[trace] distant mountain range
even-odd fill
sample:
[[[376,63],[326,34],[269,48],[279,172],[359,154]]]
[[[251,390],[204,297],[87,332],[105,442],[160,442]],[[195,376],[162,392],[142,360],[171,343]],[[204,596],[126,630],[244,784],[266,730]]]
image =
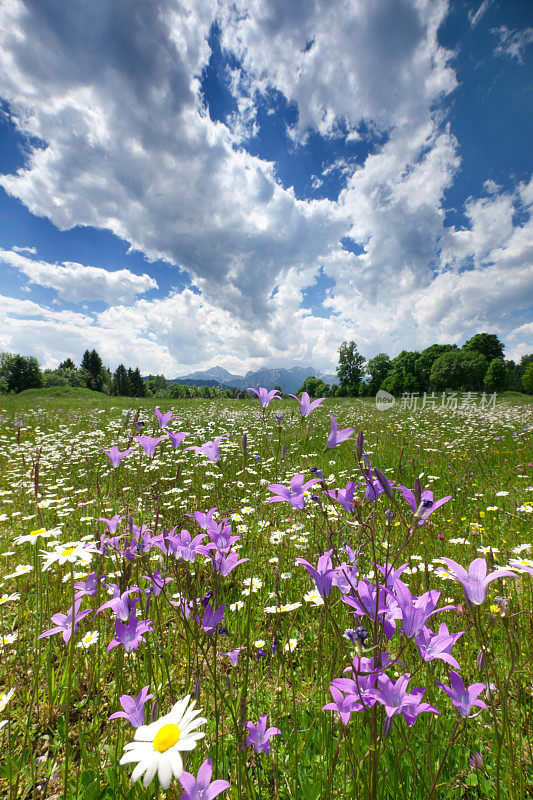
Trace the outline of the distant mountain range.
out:
[[[270,390],[279,385],[284,393],[296,393],[300,388],[307,377],[314,376],[319,378],[329,385],[338,382],[335,374],[324,374],[312,367],[294,367],[288,370],[283,368],[276,369],[266,368],[247,372],[245,376],[233,374],[221,367],[215,366],[207,370],[194,372],[187,375],[170,380],[169,383],[180,383],[188,385],[197,385],[220,386],[224,388],[232,388],[245,389],[249,387],[257,388],[261,386]]]

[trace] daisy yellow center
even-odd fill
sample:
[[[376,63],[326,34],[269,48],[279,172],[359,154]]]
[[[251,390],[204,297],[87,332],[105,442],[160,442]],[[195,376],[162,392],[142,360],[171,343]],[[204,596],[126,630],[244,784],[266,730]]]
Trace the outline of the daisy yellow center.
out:
[[[174,724],[165,724],[158,732],[154,738],[153,745],[153,749],[161,753],[166,751],[178,742],[180,737],[180,730],[178,726]]]
[[[69,556],[75,551],[76,547],[74,546],[72,547],[64,548],[61,554],[63,556]]]

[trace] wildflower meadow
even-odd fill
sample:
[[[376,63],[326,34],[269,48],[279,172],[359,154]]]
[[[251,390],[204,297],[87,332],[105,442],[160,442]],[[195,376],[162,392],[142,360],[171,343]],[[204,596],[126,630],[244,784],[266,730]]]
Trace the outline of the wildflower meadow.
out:
[[[532,454],[533,404],[526,398],[500,397],[494,405],[377,409],[373,400],[287,397],[260,388],[249,400],[139,400],[99,395],[48,397],[36,390],[2,398],[0,410],[0,738],[0,796],[5,798],[111,800],[141,798],[283,800],[482,798],[529,798],[533,796],[533,641]]]

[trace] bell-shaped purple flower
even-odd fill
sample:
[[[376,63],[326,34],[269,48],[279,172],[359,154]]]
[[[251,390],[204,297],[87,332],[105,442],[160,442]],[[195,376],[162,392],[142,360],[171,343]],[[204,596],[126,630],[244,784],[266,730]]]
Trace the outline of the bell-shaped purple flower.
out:
[[[463,681],[458,673],[452,670],[450,673],[450,678],[451,688],[439,682],[435,681],[436,685],[445,691],[452,700],[454,706],[462,717],[469,717],[473,705],[485,710],[487,707],[484,701],[477,699],[482,691],[486,689],[486,685],[481,683],[475,683],[466,688]]]
[[[176,449],[183,443],[184,439],[191,435],[190,433],[182,432],[177,432],[167,431],[168,436],[171,442],[173,449]]]
[[[248,730],[248,735],[246,739],[246,746],[252,745],[257,753],[264,752],[269,756],[270,750],[270,738],[275,735],[281,735],[280,729],[276,727],[266,727],[267,714],[263,714],[259,718],[258,722],[255,724],[250,721],[245,722]]]
[[[143,448],[147,456],[153,456],[156,448],[158,444],[167,438],[166,436],[157,437],[143,436],[136,436],[134,437]]]
[[[131,449],[127,449],[121,452],[117,446],[112,446],[109,451],[102,447],[102,449],[108,457],[114,467],[120,466],[122,459],[131,453]]]
[[[246,390],[257,395],[262,408],[267,408],[270,403],[273,399],[281,399],[281,397],[278,390],[267,391],[267,388],[261,387],[257,390],[250,387]]]
[[[121,695],[119,699],[124,711],[118,711],[109,716],[108,721],[117,718],[126,718],[135,729],[145,724],[145,705],[148,700],[154,698],[154,694],[148,694],[149,688],[149,684],[140,691],[135,699],[128,695]]]
[[[395,683],[387,675],[380,675],[377,680],[377,688],[368,690],[368,694],[385,707],[385,711],[387,718],[402,714],[408,726],[414,724],[419,714],[425,712],[440,713],[435,707],[427,703],[420,702],[426,690],[421,686],[407,694],[407,688],[411,675],[407,674],[401,675]]]
[[[289,394],[289,396],[294,398],[298,402],[300,406],[301,416],[305,418],[316,408],[322,404],[325,400],[325,398],[321,398],[311,401],[308,393],[304,391],[300,399],[295,394]]]
[[[333,583],[334,571],[332,566],[331,555],[330,551],[320,556],[316,569],[310,562],[302,558],[295,558],[295,564],[304,566],[315,582],[319,594],[323,597],[329,597]]]
[[[38,639],[48,637],[60,633],[65,643],[68,644],[73,633],[77,632],[81,620],[93,610],[87,609],[79,613],[79,608],[81,604],[82,598],[75,600],[74,605],[70,607],[67,614],[59,613],[52,615],[51,620],[56,626],[39,635]]]
[[[333,415],[329,413],[331,427],[327,442],[327,447],[332,449],[350,438],[355,431],[353,428],[339,429],[336,421]]]
[[[180,796],[179,800],[212,800],[230,787],[230,783],[225,780],[216,780],[211,782],[213,768],[211,759],[207,759],[201,765],[196,779],[188,771],[183,771],[179,777],[180,782],[186,791]]]
[[[272,484],[267,487],[269,491],[273,492],[275,496],[268,499],[267,503],[276,502],[289,502],[294,508],[301,509],[305,508],[305,494],[310,487],[320,482],[319,478],[312,479],[304,483],[304,474],[297,474],[292,477],[289,487],[279,484]]]
[[[441,560],[446,564],[448,573],[463,586],[466,599],[474,605],[480,605],[485,601],[487,586],[493,581],[505,577],[517,578],[516,574],[506,569],[499,569],[491,573],[487,578],[487,564],[484,558],[477,558],[472,561],[469,567],[468,571],[456,562],[451,559],[442,557]]]
[[[173,412],[172,410],[163,414],[156,406],[155,408],[155,414],[159,422],[160,428],[165,428],[173,417]]]

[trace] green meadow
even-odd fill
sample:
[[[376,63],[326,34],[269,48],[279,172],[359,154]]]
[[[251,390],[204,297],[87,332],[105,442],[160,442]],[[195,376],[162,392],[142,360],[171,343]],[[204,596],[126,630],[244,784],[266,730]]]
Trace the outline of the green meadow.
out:
[[[533,526],[533,403],[524,396],[457,395],[457,403],[403,404],[379,412],[373,400],[328,399],[304,419],[294,399],[273,400],[266,409],[254,400],[167,400],[111,398],[88,391],[32,390],[0,399],[0,739],[0,797],[14,799],[213,798],[213,789],[186,791],[177,779],[164,780],[176,757],[194,777],[205,760],[212,759],[213,780],[226,781],[220,797],[259,800],[522,798],[533,797]],[[474,603],[444,557],[466,568],[476,559],[485,559],[488,575],[499,569],[512,573],[487,583],[485,599]],[[126,717],[144,687],[150,697],[138,711],[145,726],[144,753],[151,765],[132,782],[136,761],[123,762],[140,727]],[[449,687],[453,670],[467,687],[481,684],[472,707],[460,709],[440,684]],[[187,720],[171,709],[188,695],[201,711],[200,737],[186,740]],[[432,502],[451,497],[425,518],[411,508],[400,488],[434,493]],[[435,611],[410,632],[394,573],[403,567],[396,577],[410,594],[409,609]],[[315,482],[285,502],[267,502],[296,475]],[[327,447],[331,418],[354,433],[335,447]],[[218,438],[220,460],[192,449]],[[161,439],[150,456],[135,436]],[[397,702],[400,676],[408,674],[407,701]],[[300,558],[316,569],[322,557],[322,589]],[[115,467],[105,452],[115,446],[125,455]],[[275,733],[256,738],[262,716]],[[175,448],[166,431],[189,434]],[[173,413],[162,429],[154,411]],[[345,508],[334,492],[349,489]],[[432,636],[447,640],[439,651]],[[423,636],[435,646],[424,650]]]

